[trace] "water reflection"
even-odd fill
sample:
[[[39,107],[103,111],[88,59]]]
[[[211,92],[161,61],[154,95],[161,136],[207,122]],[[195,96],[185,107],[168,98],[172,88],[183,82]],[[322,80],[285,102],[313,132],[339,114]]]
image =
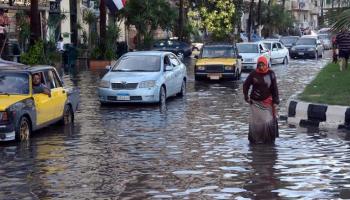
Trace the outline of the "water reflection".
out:
[[[97,96],[98,82],[106,71],[81,71],[63,76],[66,85],[80,87],[81,100],[74,127],[51,126],[35,133],[29,143],[0,145],[0,199],[191,199],[331,199],[348,197],[350,177],[349,134],[345,132],[329,131],[318,129],[314,130],[292,127],[280,120],[280,135],[275,146],[249,146],[247,139],[249,109],[242,96],[242,82],[248,74],[243,74],[241,81],[195,82],[193,78],[193,64],[188,65],[189,81],[187,87],[187,95],[183,98],[170,98],[165,105],[124,105],[100,106]],[[321,69],[318,64],[325,61],[298,60],[287,66],[273,66],[278,76],[283,108],[288,97],[296,91],[301,90],[309,79]]]
[[[283,199],[279,195],[275,190],[284,186],[282,182],[278,176],[280,170],[276,167],[278,160],[278,153],[275,145],[249,145],[249,151],[248,156],[251,160],[249,163],[251,167],[250,175],[244,188],[249,192],[249,197],[252,199],[256,199],[260,200],[267,199]]]

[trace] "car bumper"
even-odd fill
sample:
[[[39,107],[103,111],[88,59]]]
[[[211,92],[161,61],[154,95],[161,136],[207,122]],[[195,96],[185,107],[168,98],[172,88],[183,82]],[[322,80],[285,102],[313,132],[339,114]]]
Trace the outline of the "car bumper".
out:
[[[11,125],[0,125],[0,141],[11,141],[15,140],[15,131],[13,125],[9,124]]]
[[[290,53],[290,57],[302,57],[300,58],[309,57],[313,57],[315,56],[315,52],[313,51],[299,52],[293,51],[291,52]]]
[[[195,72],[195,76],[201,78],[207,78],[212,80],[227,79],[231,79],[235,77],[235,76],[234,72],[217,72],[213,73],[209,72]]]
[[[99,98],[100,102],[105,103],[128,103],[126,102],[135,103],[152,103],[159,102],[159,93],[160,87],[156,86],[158,87],[148,88],[140,88],[132,90],[115,90],[108,88],[99,88],[98,91]]]
[[[258,64],[255,63],[242,63],[242,71],[244,72],[248,72],[252,71],[256,69],[256,65]]]

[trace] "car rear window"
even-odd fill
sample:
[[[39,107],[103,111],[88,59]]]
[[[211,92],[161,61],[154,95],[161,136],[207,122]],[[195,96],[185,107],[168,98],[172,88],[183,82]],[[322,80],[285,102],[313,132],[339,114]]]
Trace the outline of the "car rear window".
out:
[[[312,38],[302,38],[298,40],[296,44],[299,45],[315,45],[316,43],[316,39]]]
[[[16,95],[29,94],[29,75],[25,73],[16,73],[4,72],[0,72],[0,94],[14,94]]]

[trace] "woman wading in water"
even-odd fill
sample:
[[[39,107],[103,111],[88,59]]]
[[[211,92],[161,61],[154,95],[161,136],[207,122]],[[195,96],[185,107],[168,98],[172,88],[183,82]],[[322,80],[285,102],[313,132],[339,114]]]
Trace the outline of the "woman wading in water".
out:
[[[243,91],[245,99],[250,105],[251,111],[249,125],[249,133],[248,138],[251,144],[273,144],[277,136],[278,138],[278,127],[276,113],[276,107],[279,103],[279,97],[278,90],[275,73],[268,67],[268,62],[265,56],[260,56],[258,59],[257,66],[256,70],[251,72],[245,81],[243,85]],[[252,89],[250,94],[248,97],[248,93],[252,85]]]

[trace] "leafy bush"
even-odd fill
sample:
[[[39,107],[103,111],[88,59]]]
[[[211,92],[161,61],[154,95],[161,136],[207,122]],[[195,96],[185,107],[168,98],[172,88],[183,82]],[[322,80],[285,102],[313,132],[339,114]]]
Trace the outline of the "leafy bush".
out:
[[[31,47],[30,47],[28,52],[24,53],[22,53],[20,59],[22,63],[30,65],[43,64],[45,64],[44,46],[44,45],[43,41],[38,41]]]

